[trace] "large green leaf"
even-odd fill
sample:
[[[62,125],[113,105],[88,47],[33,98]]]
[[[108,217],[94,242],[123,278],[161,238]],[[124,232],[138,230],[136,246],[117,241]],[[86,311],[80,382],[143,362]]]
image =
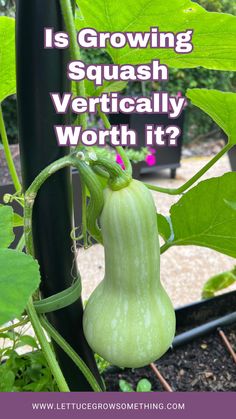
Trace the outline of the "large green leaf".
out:
[[[189,0],[126,0],[122,1],[100,0],[88,1],[90,0],[77,0],[77,3],[85,20],[77,19],[77,28],[91,27],[101,32],[133,32],[138,31],[149,32],[151,27],[158,27],[160,31],[168,32],[171,31],[175,33],[192,29],[194,30],[193,40],[194,50],[189,54],[177,54],[171,49],[153,49],[149,48],[141,49],[133,49],[126,47],[119,49],[110,48],[109,46],[107,50],[115,63],[132,64],[146,63],[158,58],[163,62],[171,66],[180,68],[201,66],[212,69],[231,70],[236,70],[236,17],[231,15],[208,12],[196,3]]]
[[[0,252],[0,325],[1,325],[15,318],[19,317],[25,308],[29,298],[37,288],[40,280],[39,267],[37,261],[30,256],[23,253],[8,249],[1,249]]]
[[[214,297],[217,292],[222,290],[228,287],[236,282],[236,271],[235,267],[230,271],[223,272],[217,275],[210,278],[204,285],[202,291],[202,298],[209,298]]]
[[[236,202],[236,172],[231,172],[223,175],[223,176],[210,179],[201,182],[196,186],[184,194],[178,202],[171,207],[170,214],[170,218],[172,225],[172,234],[167,242],[167,246],[180,245],[196,245],[211,248],[232,257],[236,257],[236,210],[235,206]]]
[[[2,16],[0,18],[0,103],[8,96],[14,94],[16,91],[16,85],[15,62],[15,19],[3,16]]]
[[[225,131],[229,138],[229,142],[236,145],[236,119],[235,115],[236,105],[236,93],[217,91],[219,90],[197,89],[189,89],[187,92],[187,96],[191,101],[195,105],[211,116],[214,121]]]
[[[1,205],[0,208],[0,248],[6,248],[11,244],[14,239],[13,226],[13,222],[14,218],[13,214],[13,210],[11,206],[7,206]]]

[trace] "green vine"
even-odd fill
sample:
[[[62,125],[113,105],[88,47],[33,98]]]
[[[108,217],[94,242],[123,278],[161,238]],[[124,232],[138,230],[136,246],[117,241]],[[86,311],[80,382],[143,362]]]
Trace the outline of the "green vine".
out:
[[[120,154],[120,155],[122,159],[126,170],[127,170],[128,174],[132,175],[132,166],[129,159],[128,158],[123,147],[119,146],[117,146],[116,149],[117,153]],[[107,114],[102,113],[99,107],[98,109],[98,113],[104,124],[105,128],[110,130],[111,129],[111,125],[106,115]]]
[[[63,392],[70,392],[70,390],[63,375],[50,344],[47,339],[41,324],[33,303],[32,298],[30,298],[27,305],[26,309],[30,320],[40,345],[44,353],[44,355],[47,361],[51,371],[54,377],[60,391]]]
[[[77,42],[76,30],[75,27],[73,9],[72,10],[71,0],[60,0],[60,4],[65,24],[66,29],[70,39],[70,51],[71,59],[77,61],[81,61],[81,55],[79,46]],[[86,97],[86,92],[84,80],[75,83],[78,96]],[[87,118],[88,116],[86,112],[82,114],[78,115],[79,123],[84,131],[87,127]]]
[[[85,249],[88,247],[87,232],[87,201],[86,186],[84,182],[82,180],[81,182],[82,200],[82,234],[84,247]]]
[[[0,329],[0,334],[13,330],[16,328],[26,325],[28,322],[29,324],[29,318],[27,317],[25,318],[20,321],[16,323],[14,323],[10,325]]]
[[[221,151],[216,154],[206,165],[202,168],[191,178],[188,181],[178,188],[174,189],[168,188],[164,188],[146,183],[145,185],[151,190],[158,192],[167,194],[172,195],[177,195],[181,194],[187,190],[209,170],[218,160],[232,148],[232,144],[228,143],[227,145],[223,147]]]
[[[31,297],[28,303],[26,309],[28,314],[29,320],[30,320],[36,336],[38,340],[44,354],[45,358],[58,386],[59,390],[62,392],[69,392],[70,390],[67,384],[63,374],[57,361],[54,353],[45,335],[39,318],[34,306],[33,302]]]
[[[103,391],[99,384],[98,384],[90,370],[85,363],[65,340],[48,321],[43,317],[41,317],[40,320],[43,326],[52,339],[57,343],[72,360],[77,366],[83,374],[87,380],[91,387],[95,392],[101,392]]]

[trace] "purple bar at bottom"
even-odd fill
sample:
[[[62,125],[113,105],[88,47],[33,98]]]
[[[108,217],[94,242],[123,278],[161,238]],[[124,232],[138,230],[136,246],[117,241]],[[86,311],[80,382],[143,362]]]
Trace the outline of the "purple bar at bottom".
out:
[[[122,393],[109,392],[105,393],[0,393],[0,417],[10,419],[18,417],[23,417],[26,419],[38,418],[42,419],[67,418],[82,418],[86,419],[97,418],[133,418],[137,419],[142,418],[160,418],[167,419],[171,418],[190,419],[203,419],[207,418],[222,419],[232,419],[236,417],[235,409],[236,393],[229,392],[225,393],[210,393],[206,392],[192,393],[160,393],[156,392],[148,393]]]

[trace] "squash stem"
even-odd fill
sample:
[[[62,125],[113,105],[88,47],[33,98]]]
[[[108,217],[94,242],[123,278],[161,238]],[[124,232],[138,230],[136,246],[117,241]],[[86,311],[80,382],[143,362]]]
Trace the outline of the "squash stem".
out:
[[[98,167],[106,170],[111,178],[108,181],[108,185],[110,186],[112,190],[119,190],[125,187],[130,183],[131,179],[132,179],[130,174],[122,169],[117,163],[106,158],[99,157],[98,159],[90,159],[89,161],[91,166],[94,167]]]
[[[120,155],[122,159],[126,170],[128,174],[132,176],[132,166],[129,159],[128,158],[124,149],[122,146],[116,146],[115,148],[117,153]],[[102,113],[99,107],[98,108],[98,113],[103,122],[104,125],[106,129],[111,129],[111,125],[108,118],[107,117],[103,112]]]

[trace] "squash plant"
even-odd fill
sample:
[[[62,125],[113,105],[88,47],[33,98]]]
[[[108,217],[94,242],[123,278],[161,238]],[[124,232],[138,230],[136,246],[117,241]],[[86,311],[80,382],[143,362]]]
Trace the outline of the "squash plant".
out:
[[[71,285],[46,298],[39,292],[40,274],[37,259],[38,247],[37,234],[33,236],[33,209],[48,178],[54,179],[57,172],[73,166],[78,172],[82,181],[83,236],[86,247],[88,234],[104,246],[106,265],[104,279],[91,296],[86,306],[83,318],[84,333],[91,348],[107,360],[119,366],[137,367],[145,365],[160,357],[170,346],[174,335],[175,322],[173,307],[160,282],[160,255],[172,246],[189,245],[204,246],[233,257],[236,257],[236,173],[230,173],[194,184],[232,147],[236,145],[236,127],[235,116],[236,94],[210,90],[192,89],[186,93],[193,104],[208,114],[227,133],[228,141],[224,148],[197,173],[183,185],[175,190],[133,181],[131,164],[125,152],[120,146],[116,148],[123,161],[124,170],[115,162],[88,150],[75,149],[43,168],[22,191],[9,149],[2,113],[0,111],[0,131],[8,165],[16,191],[14,195],[6,197],[5,201],[16,200],[24,206],[24,234],[15,251],[8,248],[13,239],[14,213],[9,205],[0,206],[0,325],[20,317],[20,324],[30,321],[59,391],[69,391],[71,387],[65,377],[65,369],[45,336],[45,330],[53,341],[76,365],[94,391],[103,391],[103,386],[96,374],[50,320],[53,313],[59,312],[79,300],[81,291],[80,275],[71,280]],[[101,31],[145,31],[158,23],[160,29],[178,32],[190,27],[194,30],[194,50],[192,54],[177,56],[170,50],[162,50],[157,54],[161,61],[173,67],[189,68],[199,66],[216,70],[236,70],[236,18],[228,15],[207,12],[201,7],[189,0],[169,0],[157,1],[131,0],[120,2],[97,1],[78,0],[78,8],[75,20],[70,0],[61,0],[57,3],[70,37],[70,53],[73,60],[80,59],[81,54],[76,41],[76,29],[89,26]],[[0,60],[0,102],[16,91],[14,53],[14,19],[0,17],[0,40],[7,39],[7,48],[1,41]],[[114,63],[140,64],[149,62],[157,55],[154,49],[131,50],[127,47],[117,50],[106,47]],[[170,208],[170,214],[168,218],[156,212],[150,190],[171,195],[181,195],[179,201]],[[94,88],[91,82],[79,82],[74,87],[79,96],[87,96]],[[87,114],[80,114],[77,122],[85,129],[87,125]],[[110,127],[107,117],[100,112],[104,125]],[[123,86],[116,83],[112,88],[118,92]],[[164,239],[164,244],[159,249],[159,235]],[[82,336],[81,327],[78,323],[78,336]],[[18,323],[3,328],[14,329]],[[27,254],[21,253],[25,243]],[[107,88],[105,82],[99,92]],[[36,121],[40,127],[40,113]]]

